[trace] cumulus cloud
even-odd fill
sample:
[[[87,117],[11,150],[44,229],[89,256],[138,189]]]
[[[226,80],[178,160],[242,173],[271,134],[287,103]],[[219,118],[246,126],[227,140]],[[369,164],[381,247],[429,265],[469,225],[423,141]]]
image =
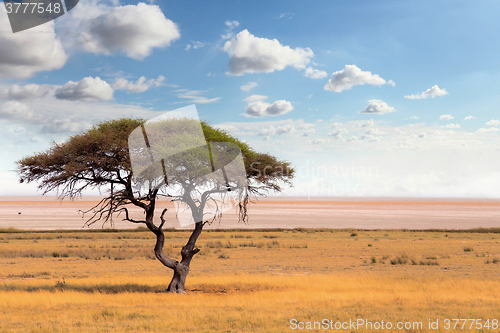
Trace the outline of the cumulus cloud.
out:
[[[269,136],[278,134],[279,135],[290,133],[295,133],[296,131],[295,125],[293,123],[291,124],[284,124],[286,125],[276,127],[272,125],[270,127],[261,129],[258,135],[263,136]]]
[[[59,39],[56,35],[53,22],[49,22],[31,29],[13,34],[8,20],[8,16],[3,5],[0,8],[0,78],[20,79],[29,78],[39,72],[55,70],[64,66],[68,57],[65,52]]]
[[[365,133],[363,134],[368,135],[377,135],[384,134],[376,128],[372,128],[365,131]]]
[[[185,99],[189,99],[194,103],[203,104],[207,104],[212,103],[217,101],[221,98],[220,97],[210,98],[210,99],[203,96],[201,95],[207,92],[206,91],[196,90],[180,89],[175,91],[177,93],[177,97]]]
[[[298,129],[303,130],[308,130],[313,128],[317,125],[309,123],[308,123],[303,123],[298,126]]]
[[[328,75],[326,71],[315,69],[311,67],[307,67],[305,73],[304,71],[304,76],[313,79],[321,79],[327,77]]]
[[[491,128],[481,128],[476,132],[483,133],[491,133],[500,131],[500,129],[493,127]]]
[[[159,6],[142,3],[135,5],[130,5],[115,7],[109,12],[93,18],[84,19],[78,28],[81,32],[78,36],[76,45],[85,51],[97,54],[104,54],[109,55],[121,52],[125,53],[128,57],[139,60],[149,56],[152,52],[154,48],[168,47],[172,42],[180,38],[180,33],[179,29],[175,23],[165,17]]]
[[[41,132],[50,133],[73,132],[78,132],[89,127],[91,124],[78,118],[71,119],[68,117],[47,116],[41,113],[35,112],[27,105],[18,101],[8,101],[0,105],[0,119],[6,119],[11,121],[40,126]]]
[[[475,119],[475,117],[471,115],[467,116],[463,119],[465,120],[468,120]]]
[[[294,124],[287,124],[283,126],[279,126],[277,129],[277,134],[280,135],[288,133],[294,133],[296,130]]]
[[[190,50],[191,48],[196,49],[198,49],[203,47],[207,44],[206,43],[198,41],[192,41],[192,43],[191,44],[187,44],[185,48],[186,51]]]
[[[329,91],[340,92],[351,89],[354,85],[363,85],[367,84],[380,86],[381,85],[386,84],[386,81],[377,74],[373,74],[369,71],[363,71],[355,65],[346,65],[344,69],[333,73],[330,79],[324,87],[324,89]]]
[[[388,80],[387,84],[393,87],[396,85],[394,81],[392,80]]]
[[[492,126],[500,126],[500,120],[495,120],[493,119],[489,121],[485,124],[487,125]]]
[[[377,114],[381,115],[387,113],[395,112],[395,111],[394,107],[392,107],[388,106],[388,104],[381,100],[379,100],[373,99],[368,101],[369,105],[363,110],[358,113],[371,114]]]
[[[455,118],[454,116],[447,114],[443,115],[441,115],[439,119],[442,120],[451,120]]]
[[[55,91],[55,97],[58,99],[76,101],[105,101],[112,100],[114,91],[112,87],[105,81],[104,81],[99,77],[94,78],[92,77],[85,77],[85,78],[77,82],[70,81]]]
[[[410,120],[418,120],[419,118],[419,116],[414,116],[416,115],[412,116],[411,115]]]
[[[246,73],[256,73],[260,72],[269,73],[273,72],[277,70],[282,70],[289,66],[299,69],[305,69],[310,60],[314,55],[313,51],[308,48],[298,48],[293,49],[288,46],[283,46],[278,40],[255,37],[245,29],[239,33],[233,38],[225,43],[223,49],[231,57],[228,63],[229,69],[228,75],[242,75]]]
[[[229,39],[233,37],[234,35],[234,29],[240,25],[238,21],[226,21],[225,23],[226,27],[227,27],[225,31],[226,33],[223,35],[220,36],[224,39]]]
[[[271,104],[260,101],[251,102],[245,108],[248,116],[252,117],[273,116],[282,115],[288,113],[294,109],[292,105],[289,101],[283,100],[279,100]]]
[[[330,136],[332,136],[337,139],[343,140],[343,134],[347,134],[350,131],[345,128],[340,128],[330,133],[327,134]]]
[[[244,85],[241,86],[240,89],[246,92],[248,92],[255,87],[259,85],[255,82],[249,82],[248,84]]]
[[[260,132],[259,133],[260,136],[266,136],[275,135],[277,133],[277,129],[273,126],[272,125],[268,128],[262,128]]]
[[[361,124],[361,127],[370,127],[374,126],[374,122],[372,118],[371,120],[366,121]]]
[[[31,108],[27,104],[17,101],[7,101],[0,106],[0,119],[15,120],[20,120],[30,121],[42,120],[39,116],[33,112]]]
[[[264,100],[268,98],[268,96],[260,95],[252,95],[244,99],[245,102],[251,102],[260,101]]]
[[[440,127],[448,129],[458,128],[461,128],[460,124],[448,124]]]
[[[434,98],[438,96],[443,96],[448,94],[449,93],[445,89],[441,89],[437,86],[439,85],[434,85],[433,87],[419,94],[415,94],[404,96],[404,98],[409,99],[425,99],[430,98],[428,97]]]
[[[306,137],[313,133],[314,133],[317,131],[313,128],[308,129],[304,130],[303,136]]]
[[[161,75],[156,79],[151,79],[147,80],[144,76],[140,77],[136,82],[130,81],[124,78],[118,78],[112,85],[113,89],[118,90],[125,90],[129,93],[140,93],[144,92],[153,87],[158,87],[162,85],[165,77]]]
[[[424,132],[419,134],[418,133],[418,138],[424,138],[428,135]]]
[[[82,131],[89,128],[91,124],[78,118],[72,118],[64,117],[60,119],[48,119],[41,127],[41,132],[50,133],[65,133],[70,132],[74,133]]]
[[[312,141],[307,141],[306,144],[310,144],[315,145],[326,143],[328,142],[328,140],[319,138],[320,139],[310,140]]]
[[[24,86],[14,85],[0,92],[0,97],[11,100],[26,100],[44,97],[47,95],[51,87],[50,85],[28,84]]]

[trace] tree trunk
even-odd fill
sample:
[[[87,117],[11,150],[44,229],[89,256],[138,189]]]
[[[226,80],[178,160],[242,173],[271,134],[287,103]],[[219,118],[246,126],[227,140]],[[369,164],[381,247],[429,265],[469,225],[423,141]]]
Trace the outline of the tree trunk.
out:
[[[194,247],[198,238],[201,233],[203,226],[202,222],[195,223],[195,227],[186,245],[182,248],[181,252],[182,260],[179,262],[170,258],[163,253],[163,248],[165,239],[163,231],[160,229],[156,229],[155,233],[157,236],[157,242],[155,248],[155,254],[158,260],[167,267],[171,268],[174,272],[172,279],[167,289],[169,292],[185,294],[185,282],[190,269],[190,262],[194,255],[200,251],[199,249]]]
[[[174,270],[174,273],[171,281],[169,285],[167,290],[170,292],[184,294],[185,292],[184,287],[185,289],[185,284],[187,276],[189,272],[189,266],[185,264],[181,263],[178,263],[178,264]]]

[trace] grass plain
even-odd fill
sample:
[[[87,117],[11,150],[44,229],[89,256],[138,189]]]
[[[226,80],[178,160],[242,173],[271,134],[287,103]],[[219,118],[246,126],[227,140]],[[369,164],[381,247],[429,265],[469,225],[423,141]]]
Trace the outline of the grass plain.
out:
[[[164,293],[172,272],[160,264],[153,256],[154,236],[147,230],[27,231],[5,229],[0,231],[0,332],[275,332],[374,331],[363,327],[353,330],[291,329],[290,319],[299,322],[320,322],[324,319],[340,322],[359,319],[377,322],[405,323],[422,322],[423,328],[378,330],[386,332],[456,331],[479,332],[499,331],[491,326],[492,320],[500,318],[500,230],[484,229],[464,231],[354,230],[342,229],[240,230],[205,230],[198,242],[201,252],[193,258],[185,296]],[[468,329],[444,329],[444,320],[448,318],[490,320],[490,328]],[[169,230],[164,251],[175,258],[189,235],[187,231]],[[439,330],[428,330],[429,320],[439,320]]]

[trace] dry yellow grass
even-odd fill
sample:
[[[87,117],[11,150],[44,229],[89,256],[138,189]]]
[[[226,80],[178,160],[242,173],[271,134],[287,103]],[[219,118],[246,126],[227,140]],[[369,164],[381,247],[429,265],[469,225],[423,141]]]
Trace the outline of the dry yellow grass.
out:
[[[188,295],[174,295],[161,292],[169,282],[171,272],[151,257],[153,239],[148,232],[124,232],[0,233],[0,332],[289,332],[291,318],[303,322],[319,322],[325,319],[342,322],[359,319],[398,322],[422,322],[426,332],[429,319],[440,320],[440,331],[445,332],[442,320],[456,318],[499,319],[500,295],[499,262],[493,259],[500,258],[499,236],[492,233],[450,233],[442,232],[290,230],[286,231],[212,231],[204,233],[199,243],[202,250],[193,261],[187,284]],[[188,234],[184,232],[170,232],[166,252],[177,253]],[[326,330],[303,330],[322,332]],[[359,332],[370,331],[360,328]]]

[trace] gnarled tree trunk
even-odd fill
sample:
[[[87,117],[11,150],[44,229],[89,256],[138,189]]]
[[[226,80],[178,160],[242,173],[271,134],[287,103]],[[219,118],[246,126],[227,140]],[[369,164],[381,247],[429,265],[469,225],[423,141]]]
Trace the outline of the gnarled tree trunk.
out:
[[[201,233],[203,226],[203,222],[199,222],[195,224],[195,228],[192,233],[186,245],[181,249],[181,261],[174,260],[170,258],[163,253],[163,248],[165,239],[163,231],[160,227],[154,231],[157,237],[157,240],[155,248],[155,254],[158,260],[167,267],[171,268],[174,273],[167,290],[174,293],[185,293],[185,282],[190,269],[190,262],[194,255],[201,250],[195,247],[196,241]]]

